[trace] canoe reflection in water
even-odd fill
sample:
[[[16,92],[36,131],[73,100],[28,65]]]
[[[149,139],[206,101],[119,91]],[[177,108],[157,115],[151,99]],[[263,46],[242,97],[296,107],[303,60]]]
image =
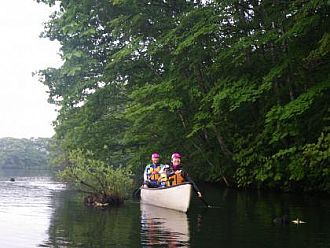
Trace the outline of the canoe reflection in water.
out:
[[[172,210],[149,205],[141,203],[141,242],[143,246],[150,247],[154,246],[169,247],[189,247],[189,242],[190,238],[189,233],[189,228],[186,213],[176,211]]]

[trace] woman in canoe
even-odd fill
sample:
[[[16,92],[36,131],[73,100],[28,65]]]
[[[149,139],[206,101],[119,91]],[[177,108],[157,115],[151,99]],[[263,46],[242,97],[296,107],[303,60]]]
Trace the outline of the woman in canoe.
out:
[[[171,165],[164,165],[161,169],[160,174],[159,183],[161,187],[172,186],[183,183],[184,182],[188,182],[192,184],[194,190],[197,194],[199,198],[202,198],[202,195],[198,187],[184,170],[182,170],[181,161],[181,155],[178,153],[173,153],[171,157]]]

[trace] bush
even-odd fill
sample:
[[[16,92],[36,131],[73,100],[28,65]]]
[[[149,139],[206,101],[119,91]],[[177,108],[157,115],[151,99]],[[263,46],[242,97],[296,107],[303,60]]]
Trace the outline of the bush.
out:
[[[85,153],[81,150],[75,150],[69,154],[69,165],[62,171],[59,174],[62,180],[72,183],[74,187],[78,190],[93,196],[96,202],[95,196],[98,196],[100,203],[107,203],[103,200],[108,198],[107,202],[121,202],[129,196],[129,192],[132,190],[133,184],[132,173],[128,169],[123,167],[119,168],[115,168],[102,161],[88,158],[92,155],[89,151]]]

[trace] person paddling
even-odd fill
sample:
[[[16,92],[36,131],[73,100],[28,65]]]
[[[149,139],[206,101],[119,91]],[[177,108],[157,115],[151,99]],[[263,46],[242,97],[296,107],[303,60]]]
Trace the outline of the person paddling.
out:
[[[197,194],[199,198],[202,198],[202,195],[199,189],[192,179],[189,177],[188,173],[183,170],[182,171],[181,159],[181,155],[178,153],[173,153],[171,157],[171,164],[169,167],[167,164],[166,168],[164,165],[164,170],[166,170],[166,176],[162,176],[164,177],[159,179],[162,180],[163,178],[163,185],[164,187],[164,182],[166,182],[167,186],[171,186],[179,184],[184,182],[188,182],[192,184],[194,190]],[[164,175],[161,170],[161,175]]]
[[[158,179],[160,178],[160,174],[159,173],[161,169],[162,166],[159,161],[160,161],[160,155],[157,153],[153,153],[151,157],[151,161],[152,163],[147,165],[145,168],[144,173],[144,180],[143,187],[146,188],[156,188],[159,186],[158,183]]]

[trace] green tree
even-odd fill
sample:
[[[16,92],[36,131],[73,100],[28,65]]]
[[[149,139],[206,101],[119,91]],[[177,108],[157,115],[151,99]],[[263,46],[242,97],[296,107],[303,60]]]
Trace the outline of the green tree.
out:
[[[49,169],[50,165],[49,156],[51,139],[47,138],[16,139],[14,138],[0,138],[0,168],[8,169],[13,168],[19,168],[21,169],[26,168]]]
[[[89,203],[93,204],[97,203],[106,204],[110,203],[114,204],[121,203],[130,195],[130,191],[132,188],[133,182],[131,177],[131,173],[126,167],[114,168],[99,160],[95,160],[88,158],[88,152],[87,154],[80,150],[70,152],[69,157],[69,165],[64,170],[60,172],[60,177],[65,181],[70,183],[78,190],[87,193],[93,197]]]
[[[49,89],[51,102],[59,106],[60,110],[56,125],[56,137],[66,153],[76,149],[92,150],[94,158],[119,166],[127,165],[139,172],[152,151],[160,151],[165,158],[175,151],[181,152],[192,176],[205,181],[222,182],[243,187],[265,187],[285,189],[328,190],[329,173],[327,169],[328,160],[329,104],[329,4],[326,0],[298,1],[240,0],[212,1],[162,1],[135,0],[99,1],[86,0],[78,2],[66,0],[60,2],[60,10],[54,14],[46,25],[43,36],[60,41],[64,65],[58,69],[51,68],[40,71],[41,80]],[[55,1],[41,1],[53,5]]]

